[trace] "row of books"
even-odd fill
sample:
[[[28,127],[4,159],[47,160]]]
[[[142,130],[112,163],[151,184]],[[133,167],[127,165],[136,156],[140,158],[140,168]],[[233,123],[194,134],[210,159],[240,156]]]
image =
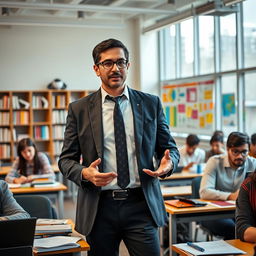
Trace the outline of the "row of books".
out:
[[[52,113],[52,123],[55,124],[59,124],[61,123],[65,124],[67,115],[67,111],[65,110],[54,110]]]
[[[3,125],[9,125],[10,121],[10,117],[9,112],[0,112],[0,124]]]
[[[61,152],[63,145],[63,141],[54,141],[54,149],[55,155],[59,155]]]
[[[11,148],[9,144],[0,144],[0,158],[10,158],[10,156]]]
[[[13,95],[12,98],[12,105],[13,109],[29,109],[30,105],[30,103],[25,100],[20,98],[17,96]]]
[[[9,109],[10,105],[10,99],[8,95],[4,95],[1,99],[0,97],[0,108],[3,109]]]
[[[34,138],[37,139],[47,139],[45,140],[49,139],[49,127],[47,126],[35,126],[34,129]]]
[[[65,108],[66,106],[66,96],[64,95],[54,95],[52,98],[52,107],[55,108]]]
[[[32,99],[32,107],[35,108],[48,108],[49,106],[48,100],[43,96],[33,96]]]
[[[11,140],[11,136],[10,129],[8,128],[0,128],[0,142],[7,142]]]
[[[65,126],[63,125],[56,125],[54,126],[53,127],[53,131],[52,129],[53,133],[53,139],[63,139],[64,137]]]
[[[27,111],[14,111],[13,114],[13,124],[29,124],[29,112]]]

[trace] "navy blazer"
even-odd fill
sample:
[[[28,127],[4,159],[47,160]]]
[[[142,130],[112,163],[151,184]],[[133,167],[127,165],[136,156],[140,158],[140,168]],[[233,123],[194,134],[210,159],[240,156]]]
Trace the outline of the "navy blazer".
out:
[[[59,167],[64,176],[77,184],[79,188],[78,191],[76,221],[76,230],[84,235],[88,235],[92,228],[95,219],[101,188],[88,181],[82,179],[81,172],[84,167],[88,167],[92,162],[99,158],[102,159],[99,169],[102,173],[103,159],[103,145],[102,104],[101,89],[90,95],[70,104],[68,112],[64,143],[59,162]],[[179,154],[175,142],[170,133],[168,125],[165,118],[160,100],[158,97],[128,88],[130,100],[133,112],[135,137],[135,144],[138,168],[141,185],[149,208],[153,218],[157,226],[162,226],[166,223],[167,218],[158,178],[151,177],[142,171],[143,167],[154,171],[153,162],[153,157],[160,161],[163,156],[166,149],[169,149],[173,164],[173,170],[177,166],[179,159]],[[82,164],[79,163],[82,155]],[[171,175],[171,171],[166,175]]]

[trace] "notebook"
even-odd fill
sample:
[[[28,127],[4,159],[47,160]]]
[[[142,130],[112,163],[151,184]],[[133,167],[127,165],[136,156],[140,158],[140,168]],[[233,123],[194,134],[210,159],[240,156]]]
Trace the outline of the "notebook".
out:
[[[187,199],[179,198],[181,199],[173,200],[165,200],[165,203],[178,208],[195,207],[199,207],[207,205],[207,203],[199,201],[192,199]]]
[[[8,220],[0,221],[0,248],[11,248],[15,249],[15,247],[28,247],[32,248],[33,246],[34,237],[36,221],[37,218],[30,218],[26,219],[22,219]],[[2,255],[1,252],[0,255]]]

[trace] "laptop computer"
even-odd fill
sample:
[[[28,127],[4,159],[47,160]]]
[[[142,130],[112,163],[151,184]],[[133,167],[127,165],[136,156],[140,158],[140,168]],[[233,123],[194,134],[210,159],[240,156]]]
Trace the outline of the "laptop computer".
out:
[[[32,255],[34,237],[36,221],[37,218],[33,217],[34,218],[8,220],[0,221],[0,255]]]

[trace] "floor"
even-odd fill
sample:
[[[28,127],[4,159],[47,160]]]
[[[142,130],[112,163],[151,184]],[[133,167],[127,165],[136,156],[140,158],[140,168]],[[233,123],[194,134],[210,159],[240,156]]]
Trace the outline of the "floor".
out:
[[[66,218],[70,219],[75,220],[76,203],[71,200],[73,199],[69,198],[65,198],[64,207],[64,218]],[[129,254],[124,244],[122,243],[121,242],[120,249],[120,255],[118,256],[129,256]],[[202,231],[203,230],[199,230],[198,235],[198,241],[205,241],[205,236]],[[84,252],[83,251],[82,256],[86,256],[87,254],[88,253]]]

